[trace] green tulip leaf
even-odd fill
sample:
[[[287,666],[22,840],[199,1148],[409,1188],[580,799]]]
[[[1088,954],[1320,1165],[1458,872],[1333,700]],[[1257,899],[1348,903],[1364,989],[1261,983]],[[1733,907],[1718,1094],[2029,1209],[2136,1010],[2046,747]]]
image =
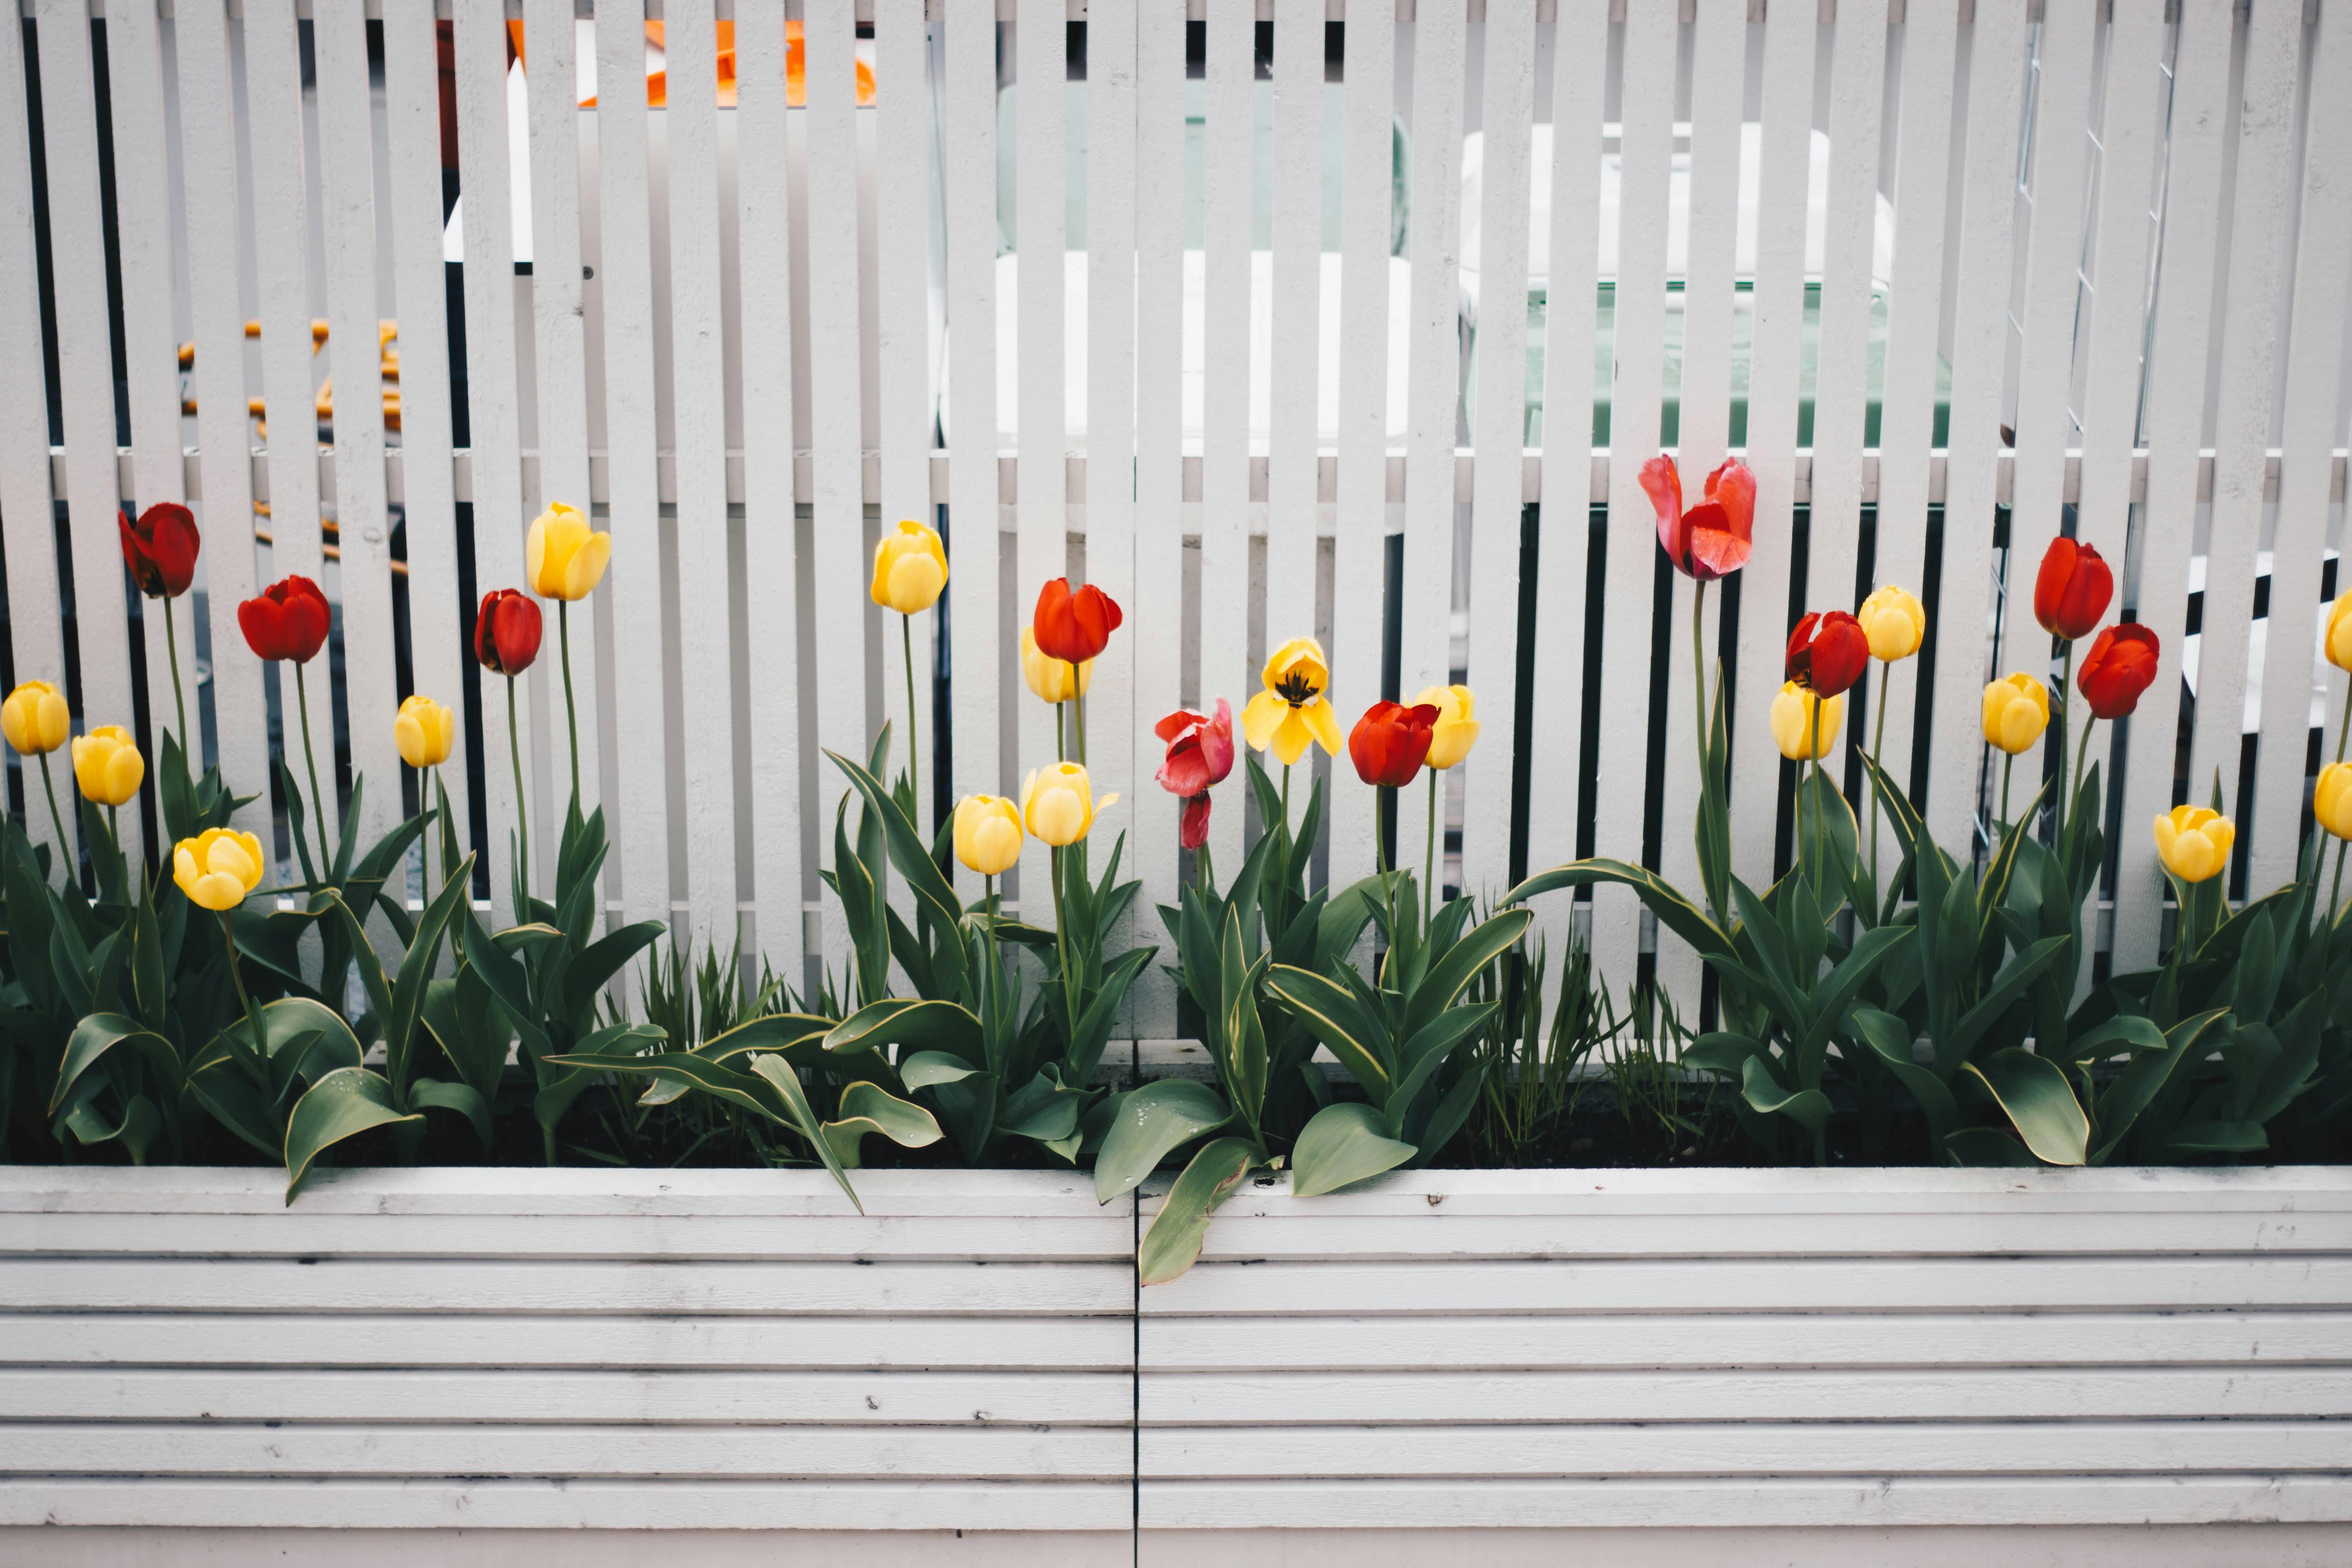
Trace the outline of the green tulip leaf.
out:
[[[117,1014],[97,1013],[82,1018],[68,1039],[47,1114],[57,1115],[80,1076],[115,1047],[125,1044],[149,1064],[174,1097],[181,1089],[182,1070],[178,1054],[166,1038],[142,1026],[136,1020]]]
[[[1244,1177],[1254,1163],[1252,1146],[1244,1139],[1230,1137],[1213,1140],[1198,1151],[1171,1189],[1138,1247],[1139,1282],[1147,1286],[1172,1281],[1189,1269],[1199,1257],[1212,1215]]]
[[[1811,1133],[1819,1134],[1826,1125],[1832,1108],[1827,1096],[1815,1088],[1791,1090],[1780,1084],[1761,1057],[1749,1057],[1743,1066],[1742,1092],[1744,1100],[1753,1110],[1763,1114],[1784,1113]]]
[[[891,1095],[877,1085],[863,1080],[847,1085],[840,1097],[840,1119],[824,1124],[821,1131],[844,1169],[860,1165],[860,1142],[867,1133],[879,1133],[903,1147],[919,1148],[937,1142],[943,1135],[935,1119],[924,1108]]]
[[[1152,1081],[1111,1101],[1111,1113],[1094,1167],[1097,1201],[1105,1203],[1139,1184],[1171,1152],[1197,1137],[1223,1126],[1231,1118],[1224,1100],[1206,1085],[1184,1079],[1164,1079]]]
[[[987,1060],[980,1022],[969,1010],[954,1003],[908,998],[889,998],[869,1004],[832,1027],[824,1037],[824,1049],[829,1053],[875,1049],[892,1044],[920,1050],[942,1050],[977,1065]]]
[[[972,1067],[961,1058],[948,1052],[927,1050],[914,1052],[902,1058],[898,1068],[901,1081],[911,1090],[955,1082],[978,1075],[984,1069]]]
[[[1325,1107],[1309,1121],[1295,1143],[1293,1193],[1300,1198],[1323,1194],[1384,1173],[1412,1160],[1419,1151],[1415,1145],[1389,1137],[1382,1118],[1366,1103],[1340,1102]]]
[[[404,1114],[394,1107],[391,1085],[382,1077],[362,1068],[342,1068],[321,1078],[296,1103],[287,1127],[284,1158],[289,1178],[285,1202],[289,1205],[311,1173],[315,1160],[327,1147],[376,1127],[400,1123],[422,1124],[422,1114]]]
[[[2061,1066],[2017,1047],[1994,1053],[1982,1063],[1969,1063],[1965,1069],[1980,1080],[1990,1092],[2028,1149],[2045,1163],[2071,1166],[2087,1163],[2090,1124]]]

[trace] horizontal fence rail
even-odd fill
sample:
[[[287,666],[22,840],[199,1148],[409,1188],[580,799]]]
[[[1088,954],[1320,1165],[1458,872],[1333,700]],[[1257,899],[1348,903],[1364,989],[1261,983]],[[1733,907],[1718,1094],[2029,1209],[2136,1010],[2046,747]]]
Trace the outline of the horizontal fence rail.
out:
[[[2060,669],[2022,603],[2046,542],[2068,532],[2119,562],[2119,608],[2163,639],[2158,683],[2096,757],[2120,787],[2097,945],[2117,969],[2153,962],[2168,914],[2147,820],[2218,787],[2241,825],[2233,897],[2286,881],[2310,826],[2311,771],[2337,746],[2346,679],[2316,657],[2343,527],[2352,205],[2352,6],[2344,0],[2116,0],[2096,6],[1664,0],[1339,5],[1339,0],[796,0],[780,11],[710,0],[26,1],[0,47],[0,498],[9,680],[58,681],[81,727],[134,724],[152,756],[173,705],[163,630],[118,564],[116,510],[185,500],[205,531],[196,592],[171,603],[193,728],[277,844],[269,763],[293,729],[278,676],[243,650],[236,603],[289,571],[320,577],[337,605],[332,700],[311,708],[312,737],[370,839],[415,806],[389,721],[411,690],[460,708],[472,765],[444,770],[501,904],[508,838],[527,822],[534,876],[550,879],[568,772],[561,679],[543,660],[515,686],[525,796],[502,761],[506,683],[479,679],[466,648],[476,597],[521,578],[525,527],[551,500],[579,503],[614,535],[609,584],[577,608],[585,798],[615,824],[606,910],[803,967],[844,964],[846,936],[817,869],[844,781],[823,752],[864,756],[883,721],[921,758],[926,812],[971,792],[1013,793],[1054,740],[1014,671],[1016,627],[1047,577],[1097,582],[1128,608],[1088,699],[1092,768],[1143,887],[1139,941],[1186,873],[1151,725],[1171,708],[1247,699],[1266,650],[1298,634],[1325,639],[1341,712],[1455,679],[1480,692],[1481,745],[1438,800],[1446,883],[1484,899],[1580,852],[1644,861],[1686,882],[1697,772],[1682,637],[1693,588],[1661,567],[1640,461],[1673,450],[1687,480],[1738,453],[1759,478],[1755,559],[1706,610],[1734,692],[1731,805],[1738,874],[1759,885],[1785,862],[1791,778],[1761,722],[1792,618],[1899,582],[1928,601],[1928,648],[1885,677],[1883,752],[1947,846],[1969,841],[1990,806],[1978,693],[1995,673]],[[1696,1017],[1698,959],[1612,888],[1586,910],[1548,900],[1547,939],[1587,941],[1612,988],[1652,974]],[[866,591],[877,531],[907,516],[948,535],[951,585],[906,647]],[[1375,865],[1370,793],[1318,756],[1334,794],[1319,872],[1339,886]],[[1829,763],[1855,799],[1878,716],[1858,700]],[[1174,993],[1156,969],[1133,992],[1129,1033],[1174,1035]],[[1236,799],[1211,829],[1218,862],[1234,866],[1253,825]],[[11,805],[47,839],[37,780],[11,762]],[[1398,843],[1422,839],[1419,790],[1399,803]]]

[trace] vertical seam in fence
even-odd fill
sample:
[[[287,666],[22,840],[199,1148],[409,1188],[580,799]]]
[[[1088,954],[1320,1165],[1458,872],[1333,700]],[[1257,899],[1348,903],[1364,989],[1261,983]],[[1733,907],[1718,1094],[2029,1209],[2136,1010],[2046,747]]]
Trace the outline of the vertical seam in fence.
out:
[[[949,324],[952,341],[948,405],[952,428],[950,465],[951,668],[953,671],[954,794],[998,794],[1006,787],[1002,743],[996,372],[996,120],[997,30],[992,0],[953,0],[946,27],[943,156],[946,192]]]
[[[1066,476],[1066,302],[1067,168],[1066,125],[1066,6],[1058,0],[1021,0],[1014,29],[1016,124],[1016,387],[1017,574],[1010,593],[1016,628],[1028,625],[1034,598],[1046,581],[1067,574],[1069,520]],[[1059,734],[1065,756],[1076,760],[1076,707],[1023,700],[1010,740],[1017,745],[1017,772],[1024,777],[1053,763]],[[1041,840],[1026,840],[1019,872],[1024,915],[1041,923],[1053,905],[1049,851]]]
[[[1258,671],[1250,667],[1247,610],[1250,595],[1250,437],[1252,388],[1254,8],[1249,0],[1208,0],[1206,22],[1202,320],[1202,464],[1199,513],[1200,698],[1205,704],[1231,692],[1238,731],[1242,707],[1258,689]],[[1233,809],[1212,816],[1209,845],[1214,863],[1234,869],[1242,861],[1244,791],[1234,791]],[[1294,605],[1285,605],[1282,640],[1309,634]],[[1262,759],[1270,771],[1279,766],[1270,751]]]

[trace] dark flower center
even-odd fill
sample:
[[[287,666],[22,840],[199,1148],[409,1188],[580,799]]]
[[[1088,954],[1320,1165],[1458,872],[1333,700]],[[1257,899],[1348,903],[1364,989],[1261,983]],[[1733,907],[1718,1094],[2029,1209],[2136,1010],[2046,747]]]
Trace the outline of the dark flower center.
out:
[[[1312,701],[1320,695],[1320,689],[1304,670],[1295,669],[1286,674],[1273,687],[1273,690],[1292,707],[1297,707]]]

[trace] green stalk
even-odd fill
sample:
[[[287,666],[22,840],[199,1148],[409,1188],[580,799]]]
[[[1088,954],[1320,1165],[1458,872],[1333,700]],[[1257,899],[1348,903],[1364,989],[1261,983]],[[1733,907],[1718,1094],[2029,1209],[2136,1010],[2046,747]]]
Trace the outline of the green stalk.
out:
[[[1072,698],[1073,718],[1077,761],[1082,767],[1087,763],[1086,714],[1086,700],[1082,691]]]
[[[1814,698],[1811,717],[1811,766],[1814,782],[1814,801],[1812,842],[1813,850],[1811,879],[1818,891],[1822,888],[1822,813],[1819,801],[1820,759],[1822,749],[1821,731],[1822,712],[1824,703],[1819,696],[1809,692]]]
[[[44,752],[39,755],[45,792],[57,837],[61,859],[72,854],[75,841],[68,837],[63,825],[54,789],[49,764],[49,753]]]
[[[2062,677],[2053,708],[2053,717],[2058,729],[2058,752],[2062,764],[2066,752],[2072,703],[2071,679],[2074,646],[2071,640],[2066,643],[2062,666]],[[2053,803],[2053,843],[2062,842],[2068,802],[2063,798]]]
[[[1283,826],[1286,832],[1289,821],[1288,811],[1291,763],[1284,763],[1281,790],[1281,797],[1283,816]]]
[[[2092,715],[2086,721],[2076,752],[2075,764],[2068,796],[2070,803],[2075,793],[2079,791],[2085,767],[2090,741],[2095,725],[2095,715]]]
[[[237,960],[237,952],[228,910],[217,912],[225,940],[226,963],[243,1011],[247,1020],[254,1047],[257,1052],[264,1049],[262,1025],[241,974]]]
[[[581,799],[579,747],[572,677],[569,654],[568,616],[569,601],[559,599],[559,633],[570,743],[572,808],[576,812]]]
[[[1057,762],[1066,760],[1064,703],[1058,702],[1053,704],[1055,726],[1055,742]]]
[[[2000,818],[2000,825],[2005,834],[2010,825],[2010,789],[2011,773],[2014,763],[2014,753],[2005,752],[2002,779]]]
[[[916,805],[914,817],[919,830],[922,821],[919,810],[920,784],[918,752],[915,669],[912,659],[911,637],[911,616],[902,614],[902,651],[908,695],[908,774]]]
[[[519,742],[519,728],[514,692],[515,677],[509,672],[506,677],[508,702],[510,755],[517,791],[518,844],[519,866],[521,885],[527,896],[530,888],[528,849],[527,799]],[[518,910],[515,914],[518,921],[528,921],[528,910]]]
[[[1425,826],[1424,866],[1424,928],[1431,921],[1433,906],[1433,853],[1435,836],[1435,825],[1439,807],[1438,797],[1439,769],[1428,769],[1428,809]]]
[[[1874,899],[1880,897],[1878,843],[1882,805],[1879,779],[1886,711],[1888,705],[1886,689],[1891,681],[1893,663],[1882,663],[1872,756],[1874,766],[1872,781],[1872,804],[1873,815],[1870,867]]]
[[[2335,760],[2339,763],[2346,760],[2347,738],[2352,738],[2352,682],[2347,682],[2345,713],[2339,723],[2338,746]]]
[[[184,706],[184,693],[177,658],[175,627],[172,612],[172,600],[167,597],[162,601],[173,694],[178,717],[179,735],[184,756],[192,754]]]
[[[322,876],[329,868],[325,839],[324,798],[319,784],[307,705],[307,689],[303,664],[298,661],[295,666],[299,709],[303,736],[307,769],[312,792],[312,838],[318,852],[318,866]]]
[[[2332,883],[2327,930],[2332,934],[2336,923],[2337,904],[2345,866],[2347,841],[2339,840],[2335,871]]]
[[[1064,898],[1061,874],[1063,851],[1061,847],[1051,847],[1050,851],[1056,926],[1055,931],[1057,953],[1063,981],[1066,1013],[1070,1025],[1075,1026],[1077,1010],[1071,984],[1066,928],[1064,911]]]
[[[1196,853],[1196,883],[1204,899],[1213,894],[1214,887],[1210,847],[1205,840]]]

